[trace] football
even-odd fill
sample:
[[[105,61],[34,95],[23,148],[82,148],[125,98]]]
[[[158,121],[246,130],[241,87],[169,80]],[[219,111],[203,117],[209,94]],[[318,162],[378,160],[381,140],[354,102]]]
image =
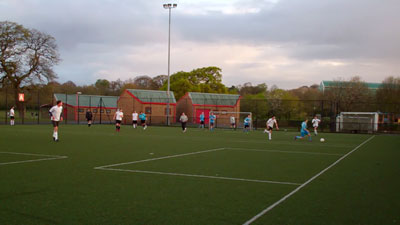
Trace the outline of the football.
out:
[[[325,140],[326,139],[322,138],[321,137],[320,142],[325,142]]]

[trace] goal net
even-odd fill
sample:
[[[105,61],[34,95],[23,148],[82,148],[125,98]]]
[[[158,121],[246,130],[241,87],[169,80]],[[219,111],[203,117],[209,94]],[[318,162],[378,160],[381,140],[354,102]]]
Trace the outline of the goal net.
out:
[[[214,128],[239,129],[243,129],[244,127],[244,121],[246,117],[250,116],[251,119],[249,125],[249,130],[252,130],[253,127],[252,114],[251,112],[237,112],[217,111],[210,111],[209,114],[209,122],[208,120],[209,130],[211,127],[212,116],[213,114],[216,118],[214,120]]]
[[[337,123],[336,130],[338,132],[351,132],[368,133],[372,133],[378,131],[378,123],[379,117],[378,113],[374,112],[342,112],[338,117],[336,123]]]

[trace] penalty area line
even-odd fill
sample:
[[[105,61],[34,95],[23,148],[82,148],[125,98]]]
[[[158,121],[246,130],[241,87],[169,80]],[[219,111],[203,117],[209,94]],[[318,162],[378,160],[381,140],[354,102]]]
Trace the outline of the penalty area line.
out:
[[[155,158],[152,158],[143,160],[128,162],[114,164],[102,166],[96,167],[93,169],[103,169],[111,167],[115,167],[117,166],[133,164],[145,162],[159,160],[171,158],[173,158],[185,156],[199,154],[204,153],[218,151],[226,149],[224,148],[218,148],[214,149],[206,150],[194,152],[181,154],[167,156]]]
[[[238,148],[235,147],[224,147],[229,150],[247,151],[265,152],[285,153],[292,154],[303,154],[316,155],[320,155],[337,156],[343,156],[344,154],[331,153],[317,152],[313,152],[295,151],[277,150],[259,149]]]
[[[136,170],[123,169],[103,168],[98,168],[96,169],[102,170],[106,170],[124,172],[141,173],[152,174],[165,175],[178,176],[191,177],[202,178],[217,179],[224,180],[243,181],[247,182],[266,183],[277,184],[292,185],[297,186],[301,185],[300,183],[286,182],[279,181],[265,180],[250,179],[240,178],[225,177],[215,176],[202,175],[190,174],[175,173],[165,172],[150,171]]]
[[[44,158],[28,160],[16,161],[10,162],[6,162],[0,163],[0,166],[5,165],[16,164],[33,162],[42,161],[55,160],[59,159],[63,159],[68,158],[68,156],[50,155],[37,154],[29,153],[10,152],[0,152],[0,154],[10,154],[19,155],[36,156],[43,157],[47,157],[49,158]]]
[[[271,210],[290,197],[310,183],[321,175],[344,159],[362,146],[371,140],[376,136],[374,135],[363,142],[356,147],[352,150],[324,169],[317,174],[315,175],[288,194],[259,213],[244,223],[242,224],[244,225],[248,225],[252,223],[262,216],[264,215]]]

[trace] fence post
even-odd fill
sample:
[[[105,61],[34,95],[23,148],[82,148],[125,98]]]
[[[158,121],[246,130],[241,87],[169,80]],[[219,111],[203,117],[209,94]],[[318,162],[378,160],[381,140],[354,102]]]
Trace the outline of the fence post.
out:
[[[65,109],[66,114],[65,116],[66,120],[65,118],[65,124],[67,124],[68,116],[68,106],[67,105],[68,101],[68,97],[66,93],[65,95],[66,102],[65,103],[66,107],[65,105],[66,111]],[[54,96],[54,92],[52,97],[53,99]]]
[[[77,109],[77,118],[78,116],[77,121],[78,126],[80,123],[79,107],[79,105],[80,101],[79,103],[80,97],[80,96],[81,95],[77,94],[77,102],[78,106]]]
[[[8,110],[8,86],[6,86],[6,96],[5,101],[6,99],[5,104],[6,108],[5,113],[5,125],[6,125],[8,121],[7,122],[8,116],[7,114]]]
[[[256,107],[255,118],[255,128],[254,126],[255,130],[257,130],[258,126],[257,128],[258,119],[257,121],[258,111],[258,101],[259,100],[255,99],[256,106],[255,109]]]
[[[21,101],[22,109],[22,119],[21,117],[22,121],[22,124],[24,124],[25,114],[25,99],[22,103]],[[18,100],[19,102],[19,99]]]
[[[152,116],[152,99],[150,96],[150,114],[149,118],[150,116],[149,124],[151,124]],[[167,126],[169,126],[169,119],[167,119]],[[166,115],[168,115],[167,118],[169,118],[169,114]],[[146,107],[145,110],[146,111]],[[146,112],[144,113],[146,114]],[[167,113],[169,113],[168,111]],[[169,102],[169,99],[168,100]],[[168,110],[169,112],[169,109]]]
[[[37,116],[38,114],[37,120],[37,124],[40,124],[40,118],[39,120],[40,116],[40,92],[38,89],[38,99],[37,97],[38,103],[38,107]]]
[[[324,116],[324,100],[321,100],[321,122],[323,122],[322,120]],[[321,131],[323,132],[324,130],[324,126],[320,126],[322,127]],[[324,125],[323,123],[321,124]]]
[[[99,110],[100,114],[100,124],[102,124],[102,112],[101,114],[102,110],[102,97],[100,97],[100,112]]]

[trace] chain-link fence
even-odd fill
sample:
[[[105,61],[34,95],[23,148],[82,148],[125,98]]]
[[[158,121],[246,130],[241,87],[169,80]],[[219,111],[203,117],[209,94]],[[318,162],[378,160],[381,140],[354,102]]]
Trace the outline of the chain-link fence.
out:
[[[311,121],[315,115],[320,119],[319,130],[323,132],[371,132],[372,129],[363,129],[369,126],[371,122],[360,121],[338,123],[337,119],[340,112],[378,112],[379,116],[378,120],[371,123],[376,123],[377,129],[372,132],[400,133],[400,104],[379,102],[371,103],[347,103],[324,100],[291,100],[269,99],[250,99],[242,98],[237,101],[222,99],[187,99],[183,98],[177,102],[166,99],[158,98],[139,99],[132,97],[84,95],[79,93],[69,94],[62,93],[58,94],[51,93],[47,90],[40,89],[36,90],[24,91],[24,101],[19,101],[18,93],[9,88],[0,88],[0,124],[10,124],[10,108],[15,105],[15,124],[50,124],[49,109],[59,100],[63,101],[64,105],[63,115],[65,124],[85,124],[87,120],[87,114],[91,111],[93,124],[114,124],[113,116],[119,107],[124,111],[123,124],[132,124],[132,114],[142,112],[146,114],[146,124],[151,125],[162,125],[179,126],[179,118],[183,112],[188,116],[188,126],[200,127],[202,114],[204,115],[204,125],[208,126],[209,113],[213,111],[218,113],[216,124],[224,124],[220,127],[230,127],[230,117],[234,116],[237,124],[243,122],[242,116],[235,116],[234,112],[252,112],[252,124],[254,129],[264,129],[266,122],[271,116],[275,115],[281,129],[297,131],[300,127],[301,122],[308,118],[310,128],[312,128]],[[341,129],[340,126],[353,127],[353,129]]]

